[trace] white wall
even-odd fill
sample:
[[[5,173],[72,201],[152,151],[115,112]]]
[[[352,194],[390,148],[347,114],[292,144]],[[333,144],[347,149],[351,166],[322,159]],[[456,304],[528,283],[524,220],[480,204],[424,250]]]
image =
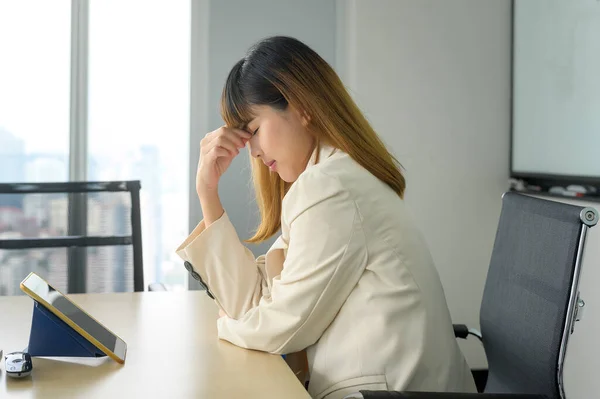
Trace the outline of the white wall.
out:
[[[339,41],[338,58],[345,61],[344,77],[355,98],[375,127],[406,169],[407,183],[406,200],[429,243],[441,277],[454,321],[478,326],[479,310],[501,205],[501,195],[508,188],[510,79],[510,1],[409,1],[387,0],[364,2],[354,0],[341,3],[345,20],[338,25],[346,40]],[[486,364],[484,353],[478,342],[470,341],[462,346],[471,367],[480,367]]]

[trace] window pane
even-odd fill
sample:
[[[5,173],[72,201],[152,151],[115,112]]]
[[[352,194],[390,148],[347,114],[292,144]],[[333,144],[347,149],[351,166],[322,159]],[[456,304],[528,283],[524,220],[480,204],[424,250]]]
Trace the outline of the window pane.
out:
[[[68,293],[67,278],[67,248],[46,248],[44,249],[8,250],[4,251],[0,250],[0,296],[24,295],[23,291],[19,288],[20,283],[30,272],[34,272],[46,279],[53,287],[64,293]]]
[[[70,1],[22,0],[0,0],[0,183],[66,181],[68,177],[70,70]],[[60,215],[55,214],[49,204],[38,204],[34,197],[29,200],[20,195],[0,195],[0,238],[42,237],[56,235],[63,222]],[[0,295],[21,293],[17,285],[30,271],[36,271],[53,282],[57,287],[65,288],[67,267],[60,259],[65,250],[41,249],[34,251],[0,251]]]
[[[67,235],[68,222],[67,195],[59,193],[49,194],[0,194],[0,239],[49,238],[54,238]],[[40,249],[10,250],[0,250],[0,295],[17,295],[22,293],[19,287],[20,282],[31,272],[35,272],[51,283],[56,289],[67,291],[67,248],[41,248]]]
[[[189,1],[102,0],[90,2],[89,89],[89,138],[88,175],[90,180],[141,179],[142,231],[146,283],[161,282],[185,286],[185,269],[173,250],[185,238],[188,228],[189,78],[190,29],[191,9]]]
[[[133,255],[133,247],[129,245],[116,246],[90,247],[86,249],[86,261],[87,271],[86,292],[130,292],[134,290],[133,273],[134,268]],[[87,234],[91,236],[128,236],[132,234],[132,225],[130,217],[131,211],[131,196],[129,192],[99,192],[87,194],[85,198],[87,205]]]
[[[0,107],[0,182],[26,181],[30,182],[51,181],[64,181],[68,179],[70,56],[70,1],[48,2],[44,0],[26,0],[22,1],[0,0]]]

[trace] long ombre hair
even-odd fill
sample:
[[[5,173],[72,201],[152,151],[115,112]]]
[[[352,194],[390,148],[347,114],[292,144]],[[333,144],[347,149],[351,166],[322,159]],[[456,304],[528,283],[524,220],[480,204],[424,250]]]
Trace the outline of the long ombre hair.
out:
[[[305,44],[293,38],[281,36],[275,36],[260,41],[251,48],[245,57],[236,63],[228,75],[221,98],[221,115],[227,126],[245,129],[254,116],[251,111],[252,106],[267,105],[284,111],[289,105],[306,113],[310,119],[309,132],[314,135],[317,146],[325,144],[345,152],[358,163],[391,188],[402,198],[405,190],[405,179],[401,171],[401,165],[388,150],[352,99],[338,76],[329,64]],[[272,173],[264,163],[251,157],[252,173],[256,197],[261,216],[261,220],[256,232],[247,242],[261,242],[272,236],[280,229],[283,198],[291,185],[280,178],[277,173]]]

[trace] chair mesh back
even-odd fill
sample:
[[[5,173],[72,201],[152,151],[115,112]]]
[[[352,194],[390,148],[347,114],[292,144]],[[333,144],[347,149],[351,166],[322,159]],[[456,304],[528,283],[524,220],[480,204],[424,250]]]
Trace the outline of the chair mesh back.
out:
[[[70,194],[64,193],[50,193],[0,194],[0,240],[11,239],[52,238],[69,236],[69,220],[78,216],[70,215],[69,199],[78,196],[86,205],[87,224],[85,222],[85,236],[105,237],[112,236],[130,236],[132,232],[131,210],[132,206],[130,193],[126,191],[96,192]],[[134,266],[132,245],[110,245],[108,246],[91,246],[72,249],[64,248],[0,249],[0,295],[23,295],[18,285],[31,272],[35,272],[49,281],[56,289],[69,294],[68,279],[69,254],[78,251],[81,262],[75,266],[85,268],[85,292],[129,292],[134,290]]]
[[[542,200],[514,193],[506,193],[503,198],[503,205],[482,302],[480,321],[489,368],[489,375],[485,393],[521,393],[544,394],[551,398],[560,398],[557,375],[557,368],[559,353],[570,295],[581,229],[580,213],[583,208],[551,201]]]

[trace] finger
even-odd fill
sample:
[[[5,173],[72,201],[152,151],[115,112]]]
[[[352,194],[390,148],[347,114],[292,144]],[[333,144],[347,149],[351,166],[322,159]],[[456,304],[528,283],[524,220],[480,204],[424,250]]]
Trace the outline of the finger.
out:
[[[201,149],[205,149],[207,153],[210,150],[214,147],[214,143],[212,146],[211,143],[220,136],[222,128],[216,130],[206,134],[200,143],[201,145]]]
[[[222,137],[230,141],[239,148],[243,148],[244,147],[247,140],[246,139],[241,137],[237,134],[234,132],[229,132],[228,134],[224,134]]]
[[[237,145],[241,148],[245,146],[245,143],[253,136],[250,133],[240,129],[225,129],[223,136],[233,141]]]
[[[213,146],[210,145],[210,142],[214,139],[214,135],[213,132],[207,134],[201,139],[200,144],[200,153],[203,154],[207,154],[210,149],[212,149]]]
[[[239,147],[232,141],[228,137],[224,136],[219,136],[207,142],[202,144],[202,153],[208,153],[214,148],[218,146],[222,147],[230,151],[233,156],[239,154]]]
[[[239,154],[240,147],[239,147],[233,142],[227,138],[222,136],[219,140],[215,140],[215,146],[218,146],[224,148],[229,151],[233,155],[231,156],[235,156]]]
[[[232,129],[225,128],[218,131],[218,133],[205,137],[205,143],[202,144],[209,150],[216,145],[221,145],[222,140],[227,140],[231,142],[239,148],[243,148],[245,145],[245,139],[241,137],[241,135],[237,133]],[[250,136],[248,133],[248,137]]]
[[[225,158],[229,159],[233,157],[230,152],[224,148],[216,146],[211,149],[201,156],[199,161],[198,168],[202,168],[202,165],[215,163],[219,158]]]
[[[216,146],[211,150],[209,154],[212,154],[215,160],[220,157],[231,158],[232,154],[226,149],[222,147],[218,146]]]
[[[252,137],[252,133],[242,129],[234,129],[236,128],[232,129],[234,133],[236,133],[240,138],[245,139],[249,139]]]

